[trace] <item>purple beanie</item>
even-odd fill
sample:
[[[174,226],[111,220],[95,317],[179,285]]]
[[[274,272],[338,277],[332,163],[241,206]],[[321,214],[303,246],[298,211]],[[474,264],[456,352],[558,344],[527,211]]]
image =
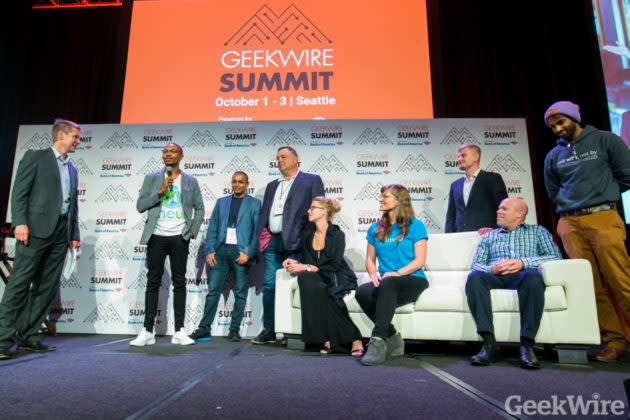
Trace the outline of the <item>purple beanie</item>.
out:
[[[548,118],[556,114],[561,114],[569,117],[579,123],[581,122],[581,118],[579,109],[578,105],[568,101],[560,101],[551,105],[545,113],[545,123],[549,126],[548,122]]]

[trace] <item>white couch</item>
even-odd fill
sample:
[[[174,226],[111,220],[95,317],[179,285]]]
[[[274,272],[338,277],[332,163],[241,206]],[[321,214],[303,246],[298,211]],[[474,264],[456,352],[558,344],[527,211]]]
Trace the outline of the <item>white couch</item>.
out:
[[[480,341],[474,321],[469,311],[465,291],[465,286],[474,253],[481,237],[474,232],[429,235],[425,272],[430,285],[415,302],[397,308],[392,322],[404,339],[419,340]],[[563,260],[549,262],[542,265],[542,272],[546,286],[544,312],[536,339],[537,343],[554,344],[562,363],[586,363],[586,347],[600,343],[591,267],[587,260]],[[290,338],[301,335],[300,297],[296,278],[281,268],[276,275],[275,332],[283,333]],[[496,339],[500,342],[520,342],[520,320],[517,291],[513,290],[492,290],[491,295]],[[365,283],[369,279],[365,269],[365,241],[347,245],[345,257],[357,275],[359,284]],[[369,337],[374,324],[362,311],[352,292],[345,299],[352,319],[364,337]]]

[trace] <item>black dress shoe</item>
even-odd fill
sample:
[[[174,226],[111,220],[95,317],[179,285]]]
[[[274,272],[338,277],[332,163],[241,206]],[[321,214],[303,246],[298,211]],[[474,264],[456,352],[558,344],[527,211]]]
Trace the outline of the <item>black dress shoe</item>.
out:
[[[28,351],[38,353],[42,353],[54,351],[56,350],[56,347],[52,346],[48,346],[40,343],[41,342],[38,342],[34,344],[20,344],[17,346],[17,350],[20,351]]]
[[[532,346],[522,345],[520,347],[520,367],[526,369],[540,369],[540,365],[536,357]]]
[[[495,345],[491,346],[492,345],[486,345],[484,344],[478,354],[472,357],[471,361],[472,365],[482,366],[486,366],[492,363],[496,362],[499,354],[499,347]]]
[[[9,349],[1,348],[0,349],[0,360],[9,359],[12,357],[9,351]]]
[[[230,342],[240,342],[242,339],[239,333],[239,331],[234,330],[230,330],[228,335],[227,338]]]

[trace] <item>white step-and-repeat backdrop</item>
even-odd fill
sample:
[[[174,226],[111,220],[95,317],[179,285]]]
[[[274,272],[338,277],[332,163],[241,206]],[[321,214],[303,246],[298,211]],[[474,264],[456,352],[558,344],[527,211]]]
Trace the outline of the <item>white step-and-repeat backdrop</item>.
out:
[[[160,150],[169,142],[180,143],[185,154],[180,168],[199,179],[206,210],[200,235],[191,242],[187,273],[186,328],[192,332],[201,318],[208,288],[203,246],[208,221],[217,198],[231,193],[230,176],[239,169],[250,176],[250,194],[262,199],[266,183],[280,176],[275,160],[276,148],[289,144],[299,152],[300,170],[321,175],[326,189],[326,195],[339,200],[343,206],[335,221],[346,233],[348,253],[365,254],[365,232],[380,216],[378,201],[381,185],[399,183],[409,188],[417,217],[423,221],[430,233],[443,232],[450,184],[463,175],[456,165],[457,148],[464,143],[478,144],[482,149],[481,168],[502,174],[510,196],[523,197],[531,208],[535,207],[526,127],[524,119],[434,119],[430,120],[342,120],[132,125],[85,125],[80,145],[71,158],[79,173],[79,210],[82,248],[76,271],[70,278],[62,278],[58,299],[53,305],[50,316],[60,332],[136,334],[143,324],[146,277],[145,247],[138,244],[145,218],[135,210],[135,203],[145,174],[163,167]],[[241,333],[247,336],[257,334],[261,327],[262,304],[260,264],[251,270],[249,296]],[[26,150],[51,147],[51,126],[34,125],[20,127],[13,173]],[[158,333],[171,333],[173,327],[170,279],[167,266],[161,291],[156,329]],[[224,292],[213,327],[213,335],[227,335],[233,301],[230,281]],[[528,223],[536,223],[533,210],[528,217]]]

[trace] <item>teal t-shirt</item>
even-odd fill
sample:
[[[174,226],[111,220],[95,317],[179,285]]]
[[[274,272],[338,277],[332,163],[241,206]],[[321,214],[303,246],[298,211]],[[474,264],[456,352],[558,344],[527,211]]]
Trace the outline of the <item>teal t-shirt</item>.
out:
[[[395,241],[396,237],[400,234],[400,228],[395,222],[392,226],[392,230],[384,242],[380,242],[374,233],[378,223],[374,223],[368,230],[366,238],[369,244],[374,246],[379,265],[378,269],[381,276],[387,272],[392,272],[409,264],[414,259],[414,245],[418,240],[428,239],[427,231],[422,221],[414,218],[410,220],[406,236],[397,243]],[[409,275],[426,278],[423,268]]]

